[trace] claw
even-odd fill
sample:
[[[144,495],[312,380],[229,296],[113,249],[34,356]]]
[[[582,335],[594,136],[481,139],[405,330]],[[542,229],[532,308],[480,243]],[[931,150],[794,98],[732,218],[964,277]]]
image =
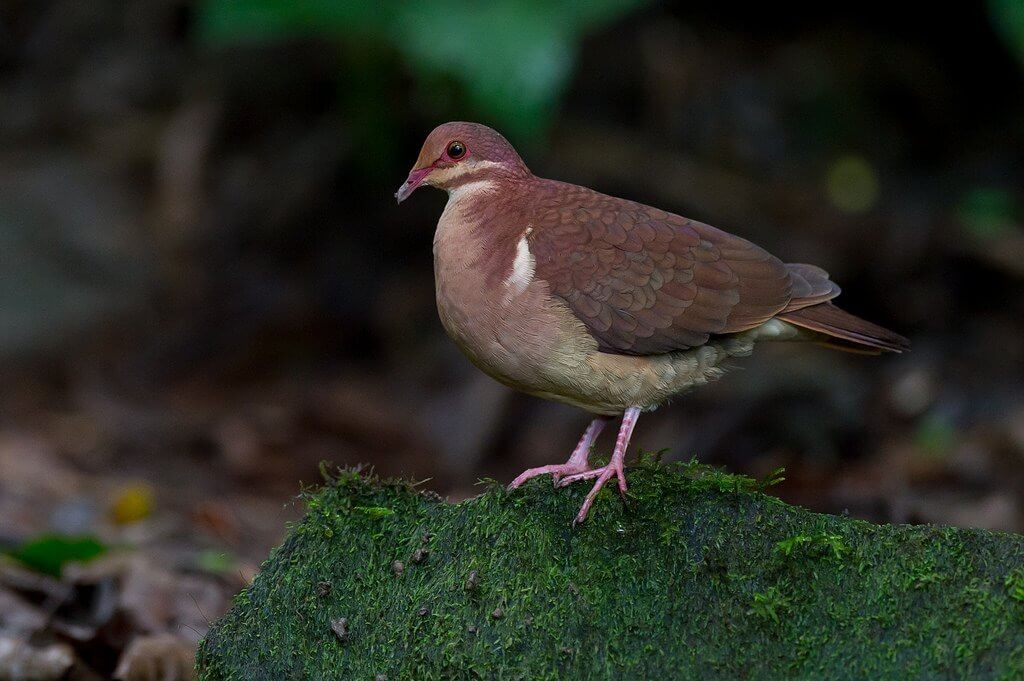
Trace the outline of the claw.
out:
[[[552,474],[553,483],[557,487],[562,475],[575,475],[588,470],[585,465],[581,466],[577,464],[569,463],[562,464],[550,465],[529,469],[525,471],[518,476],[509,484],[508,489],[516,489],[530,479],[547,474]]]
[[[564,475],[575,475],[591,470],[588,461],[591,447],[599,434],[609,419],[602,416],[594,419],[588,426],[569,459],[564,464],[550,465],[529,469],[520,474],[509,484],[508,489],[516,489],[531,478],[546,474],[551,474],[553,485],[557,488]]]
[[[605,467],[581,474],[570,476],[575,481],[597,476],[597,480],[591,489],[573,522],[574,526],[585,520],[596,497],[607,481],[614,476],[617,480],[619,493],[624,500],[627,489],[624,472],[621,463],[617,465],[610,463]]]
[[[625,411],[611,459],[607,465],[602,468],[567,477],[561,484],[569,484],[574,481],[596,476],[597,480],[585,499],[583,504],[573,522],[574,526],[584,521],[597,495],[607,481],[613,476],[617,477],[619,493],[624,499],[627,488],[623,467],[626,450],[634,427],[640,411],[638,407],[631,407]]]
[[[600,468],[592,469],[568,475],[563,478],[557,483],[556,487],[566,487],[578,481],[597,477],[601,475],[605,468],[604,466]]]

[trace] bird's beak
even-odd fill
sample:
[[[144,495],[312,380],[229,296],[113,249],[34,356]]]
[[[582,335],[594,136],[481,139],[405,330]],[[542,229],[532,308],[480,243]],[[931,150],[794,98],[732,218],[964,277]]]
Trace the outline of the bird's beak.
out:
[[[410,196],[423,182],[427,175],[434,169],[433,165],[421,168],[414,168],[410,173],[406,181],[403,183],[395,194],[398,203],[400,203]]]

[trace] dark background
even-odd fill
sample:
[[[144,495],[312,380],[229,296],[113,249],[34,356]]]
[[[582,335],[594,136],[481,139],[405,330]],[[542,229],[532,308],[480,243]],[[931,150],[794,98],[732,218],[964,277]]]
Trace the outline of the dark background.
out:
[[[640,420],[635,446],[758,476],[785,465],[787,478],[773,493],[810,508],[880,521],[940,523],[1018,531],[1024,529],[1024,162],[1024,6],[1015,0],[960,3],[921,11],[901,3],[830,3],[828,7],[644,2],[349,3],[246,0],[105,2],[9,0],[0,5],[0,537],[8,548],[47,532],[95,535],[104,545],[133,548],[179,570],[249,574],[301,509],[288,503],[303,485],[319,481],[318,462],[370,463],[379,473],[431,479],[424,485],[456,499],[470,495],[481,476],[506,482],[525,467],[564,460],[588,419],[582,412],[512,393],[474,370],[442,332],[434,307],[430,240],[445,196],[426,189],[398,208],[393,199],[429,130],[445,120],[478,120],[503,131],[537,173],[653,204],[746,236],[788,261],[819,263],[844,287],[843,307],[911,337],[912,353],[871,359],[802,345],[763,347],[720,381]]]

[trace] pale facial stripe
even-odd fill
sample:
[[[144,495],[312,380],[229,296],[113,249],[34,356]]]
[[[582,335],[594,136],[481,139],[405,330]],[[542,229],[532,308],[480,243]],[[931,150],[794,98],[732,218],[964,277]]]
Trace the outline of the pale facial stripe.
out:
[[[450,167],[435,170],[426,177],[425,184],[434,185],[441,185],[450,182],[466,175],[476,173],[485,170],[504,168],[503,164],[494,161],[476,160],[471,158],[467,161]],[[476,182],[471,182],[466,185],[472,184],[476,184]]]

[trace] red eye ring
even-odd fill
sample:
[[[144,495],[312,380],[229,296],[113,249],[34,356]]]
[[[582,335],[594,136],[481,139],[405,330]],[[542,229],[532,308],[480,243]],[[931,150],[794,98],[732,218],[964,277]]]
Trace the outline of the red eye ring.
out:
[[[467,150],[464,144],[460,141],[455,140],[449,143],[446,149],[446,153],[451,160],[457,161],[465,157]]]

